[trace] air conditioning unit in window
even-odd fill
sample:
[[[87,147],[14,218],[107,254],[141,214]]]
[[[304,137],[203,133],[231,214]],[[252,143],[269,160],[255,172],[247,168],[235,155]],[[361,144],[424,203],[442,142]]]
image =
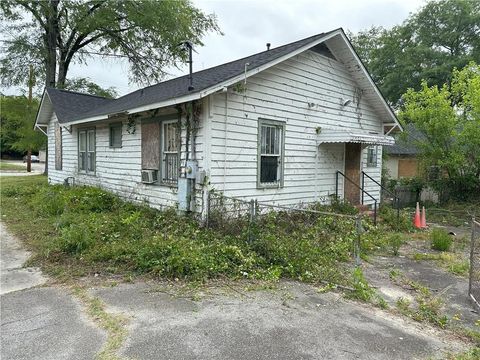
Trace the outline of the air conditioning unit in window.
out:
[[[156,170],[149,169],[147,170],[143,170],[141,171],[141,175],[142,183],[148,184],[152,184],[157,182],[158,180],[158,171]]]

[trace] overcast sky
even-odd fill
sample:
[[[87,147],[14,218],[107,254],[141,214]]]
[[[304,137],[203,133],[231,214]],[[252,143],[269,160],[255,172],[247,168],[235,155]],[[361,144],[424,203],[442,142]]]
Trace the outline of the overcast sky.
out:
[[[192,0],[195,5],[207,13],[216,13],[223,35],[209,34],[204,39],[204,46],[196,48],[197,53],[194,54],[194,71],[200,70],[243,57],[264,50],[268,41],[272,44],[271,48],[340,27],[355,32],[373,26],[383,26],[388,28],[402,22],[410,13],[418,10],[426,2],[422,0],[260,0]],[[70,68],[69,77],[88,77],[102,87],[115,87],[120,95],[136,90],[138,86],[128,83],[128,63],[115,60],[89,59],[88,66],[74,65]],[[179,70],[175,69],[169,70],[173,77],[186,74],[188,70],[186,65]]]

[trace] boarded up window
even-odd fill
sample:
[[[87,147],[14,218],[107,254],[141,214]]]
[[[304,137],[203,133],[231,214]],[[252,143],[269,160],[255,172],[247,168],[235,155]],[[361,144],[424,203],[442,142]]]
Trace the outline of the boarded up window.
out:
[[[398,163],[398,176],[399,178],[406,177],[413,177],[417,175],[417,160],[414,158],[410,159],[400,159]]]
[[[55,123],[55,169],[58,170],[62,170],[62,129],[58,123]]]
[[[142,169],[151,169],[160,170],[160,123],[157,121],[153,122],[142,122],[141,128],[142,138]]]

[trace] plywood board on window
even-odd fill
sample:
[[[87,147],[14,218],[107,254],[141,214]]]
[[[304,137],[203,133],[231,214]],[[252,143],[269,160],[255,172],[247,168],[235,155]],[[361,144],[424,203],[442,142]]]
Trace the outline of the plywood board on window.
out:
[[[155,169],[159,170],[160,166],[160,124],[157,120],[153,122],[142,122],[141,128],[142,138],[141,142],[142,156],[142,169]]]
[[[55,123],[55,169],[58,170],[62,170],[62,130],[61,126],[57,123]]]
[[[398,176],[401,177],[413,177],[417,175],[417,170],[418,166],[417,159],[413,158],[408,158],[410,159],[400,159],[398,163]]]

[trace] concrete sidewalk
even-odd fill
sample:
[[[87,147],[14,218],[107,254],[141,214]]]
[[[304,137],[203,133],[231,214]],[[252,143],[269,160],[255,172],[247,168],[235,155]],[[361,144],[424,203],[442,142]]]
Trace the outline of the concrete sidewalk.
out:
[[[25,176],[40,175],[44,173],[45,169],[45,164],[44,162],[40,163],[32,163],[31,170],[32,170],[29,174],[26,170],[26,164],[25,162],[24,164],[22,160],[2,160],[2,162],[16,165],[25,167],[25,170],[20,171],[10,170],[0,170],[0,177],[3,176]]]
[[[12,360],[30,360],[37,359],[41,360],[62,359],[93,359],[105,340],[105,335],[83,315],[80,304],[65,289],[52,287],[39,287],[48,280],[37,268],[22,268],[23,263],[29,258],[30,254],[24,250],[18,240],[10,234],[0,221],[0,260],[1,264],[0,285],[1,317],[0,334],[1,349],[0,358]]]

